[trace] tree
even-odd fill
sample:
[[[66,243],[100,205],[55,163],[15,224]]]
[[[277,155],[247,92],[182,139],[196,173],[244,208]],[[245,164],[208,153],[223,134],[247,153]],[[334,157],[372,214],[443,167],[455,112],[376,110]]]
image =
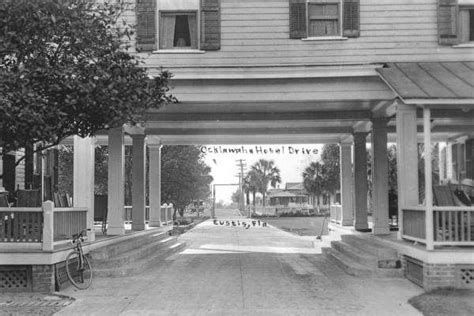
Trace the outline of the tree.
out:
[[[310,193],[317,197],[317,205],[320,206],[320,196],[323,192],[325,188],[326,184],[326,172],[325,174],[326,169],[324,165],[319,162],[311,162],[309,166],[305,170],[302,175],[303,177],[303,184],[306,190]]]
[[[265,207],[266,201],[266,193],[269,183],[272,187],[276,187],[276,183],[281,183],[280,170],[274,165],[274,161],[270,160],[260,159],[253,165],[252,165],[251,169],[255,174],[257,187],[259,192],[262,193],[263,202],[263,206]]]
[[[240,189],[237,189],[237,190],[233,192],[231,198],[232,202],[237,203],[239,203],[240,199]]]
[[[329,192],[333,194],[340,188],[340,156],[339,145],[335,144],[325,144],[322,150],[321,160],[325,168],[326,182],[325,189]]]
[[[243,189],[246,195],[246,201],[247,205],[250,205],[250,198],[249,196],[251,192],[252,194],[252,202],[254,207],[255,205],[255,197],[258,190],[258,181],[256,172],[254,170],[250,170],[244,178],[243,181]]]
[[[163,202],[168,203],[173,203],[175,210],[174,218],[178,210],[182,216],[185,207],[194,200],[205,200],[209,195],[211,190],[209,186],[213,179],[209,174],[211,170],[203,161],[203,155],[198,146],[164,146],[162,149],[162,179],[161,197]]]
[[[79,0],[39,0],[35,1],[17,0],[5,0],[0,2],[0,141],[4,153],[37,143],[37,151],[58,143],[70,135],[93,136],[97,131],[119,126],[125,123],[137,123],[142,121],[144,112],[175,100],[168,92],[168,81],[172,75],[165,71],[153,79],[149,78],[145,67],[140,67],[140,61],[126,52],[128,38],[133,32],[131,27],[118,19],[124,7],[121,0],[116,4],[98,3]]]

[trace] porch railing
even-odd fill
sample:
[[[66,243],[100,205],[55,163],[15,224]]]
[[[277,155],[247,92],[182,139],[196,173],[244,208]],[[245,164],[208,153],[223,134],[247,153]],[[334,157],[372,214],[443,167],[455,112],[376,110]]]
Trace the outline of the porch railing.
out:
[[[34,207],[12,208],[2,207],[0,210],[0,242],[14,243],[23,242],[42,242],[43,226],[43,211],[41,207]]]
[[[160,209],[160,219],[162,223],[168,223],[173,220],[172,219],[174,209],[172,204],[166,205],[168,204],[163,204]],[[133,221],[132,214],[132,206],[125,206],[124,209],[124,221],[127,222],[131,223]],[[150,220],[150,207],[146,205],[145,214],[145,220],[148,221]]]
[[[28,249],[33,243],[33,248],[49,251],[53,250],[55,242],[68,239],[75,233],[87,228],[87,208],[54,208],[54,204],[50,200],[42,203],[42,207],[0,208],[0,244],[4,243],[9,244],[18,243],[28,244]]]
[[[434,246],[474,246],[474,207],[452,206],[433,206],[433,226],[427,229],[433,229],[433,238],[432,242]],[[402,237],[409,240],[412,240],[427,244],[426,235],[426,211],[424,206],[418,207],[407,207],[403,208],[403,232]]]
[[[330,205],[330,215],[331,221],[338,223],[340,223],[342,220],[342,207],[341,205],[333,204],[335,205]]]

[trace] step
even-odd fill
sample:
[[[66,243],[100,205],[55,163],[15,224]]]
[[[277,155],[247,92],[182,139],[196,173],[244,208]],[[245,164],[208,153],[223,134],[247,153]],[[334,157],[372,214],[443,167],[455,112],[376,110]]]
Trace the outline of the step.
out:
[[[373,276],[373,270],[352,260],[348,257],[343,254],[332,248],[322,248],[322,250],[328,260],[335,264],[344,270],[347,274],[355,276]]]
[[[96,269],[93,267],[94,276],[99,277],[119,277],[139,274],[148,270],[155,267],[168,257],[184,249],[186,245],[184,242],[179,242],[168,246],[158,253],[154,255],[139,259],[140,260],[132,261],[125,265],[119,267],[107,268],[102,268]]]
[[[174,244],[178,241],[176,237],[168,237],[164,239],[154,240],[148,240],[149,243],[128,251],[129,252],[122,253],[116,256],[112,256],[107,258],[102,258],[98,259],[95,255],[95,253],[91,253],[92,262],[96,268],[109,268],[113,267],[122,266],[131,262],[160,252],[161,250]]]
[[[351,259],[360,264],[366,266],[370,268],[377,268],[377,264],[378,260],[377,257],[369,253],[365,252],[346,243],[342,241],[331,241],[331,247],[335,250],[344,254]]]
[[[364,252],[377,257],[379,260],[384,259],[398,259],[398,252],[394,249],[388,247],[388,245],[377,241],[369,236],[351,235],[342,235],[341,240],[352,247],[357,248],[360,252]]]
[[[124,253],[126,253],[143,245],[146,244],[169,237],[168,231],[151,231],[146,233],[139,233],[135,235],[127,236],[121,236],[111,241],[107,241],[109,243],[102,247],[99,247],[91,251],[91,253],[96,260],[106,259],[119,256]]]

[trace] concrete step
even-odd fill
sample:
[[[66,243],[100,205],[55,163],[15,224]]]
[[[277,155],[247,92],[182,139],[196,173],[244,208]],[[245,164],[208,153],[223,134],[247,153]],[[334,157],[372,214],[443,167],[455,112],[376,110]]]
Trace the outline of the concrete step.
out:
[[[352,260],[348,257],[342,253],[332,248],[323,248],[322,251],[328,260],[344,270],[347,274],[357,276],[363,276],[367,277],[373,275],[373,271],[367,267]]]
[[[377,257],[371,254],[354,247],[342,241],[331,241],[331,247],[338,252],[342,253],[348,257],[352,260],[369,268],[373,268],[373,269],[377,268],[377,264],[378,260]]]
[[[93,266],[99,269],[106,268],[120,267],[134,261],[159,253],[163,250],[177,242],[177,237],[168,237],[163,239],[161,238],[157,240],[148,239],[146,240],[147,244],[140,246],[118,255],[105,258],[98,259],[93,251],[90,255],[92,260]]]
[[[149,232],[141,232],[130,236],[120,237],[115,240],[107,241],[106,245],[93,250],[90,252],[92,257],[96,260],[106,260],[113,257],[117,257],[129,252],[140,247],[154,242],[160,240],[165,239],[169,237],[168,231],[151,231]]]
[[[358,249],[358,251],[367,253],[376,257],[380,260],[383,259],[393,259],[398,258],[398,254],[396,250],[388,247],[387,245],[380,242],[374,239],[373,237],[364,235],[342,235],[341,240],[345,243],[353,247]]]
[[[122,266],[109,268],[100,268],[96,269],[93,265],[93,270],[94,276],[99,277],[121,277],[130,275],[134,275],[146,272],[148,270],[158,265],[162,262],[168,257],[180,251],[185,248],[186,245],[183,241],[178,243],[174,243],[164,248],[158,253],[142,258],[138,260],[129,262],[129,263]]]

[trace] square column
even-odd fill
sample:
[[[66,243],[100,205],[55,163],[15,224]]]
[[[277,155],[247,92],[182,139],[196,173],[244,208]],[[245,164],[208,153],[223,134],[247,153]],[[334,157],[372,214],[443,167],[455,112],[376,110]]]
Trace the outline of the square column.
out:
[[[403,233],[403,215],[402,208],[408,206],[417,206],[419,197],[418,178],[418,157],[417,134],[417,120],[416,107],[403,104],[399,104],[397,108],[396,119],[397,147],[397,163],[398,191],[398,217],[399,229],[398,236],[400,240]]]
[[[352,152],[351,143],[340,143],[340,176],[341,196],[342,216],[342,220],[341,222],[343,226],[353,226],[353,199],[352,184],[353,180],[352,173]]]
[[[389,218],[388,195],[388,167],[387,144],[387,124],[388,120],[385,118],[376,118],[372,120],[372,164],[373,210],[373,233],[376,235],[385,234],[389,234]]]
[[[107,233],[110,235],[125,235],[124,218],[124,156],[125,151],[124,148],[124,136],[122,128],[110,129],[108,135],[108,149],[109,153],[108,168],[108,209],[107,220],[108,224]]]
[[[149,191],[150,213],[149,226],[153,227],[157,227],[162,226],[161,217],[161,151],[161,144],[148,144],[149,152]]]
[[[132,155],[132,230],[145,230],[145,204],[146,176],[145,178],[146,170],[146,157],[145,134],[139,134],[137,135],[131,135],[133,144]]]
[[[88,207],[87,218],[87,229],[92,229],[86,233],[90,242],[95,240],[95,233],[93,228],[94,220],[94,168],[95,158],[94,139],[89,137],[85,138],[82,138],[78,136],[74,136],[73,179],[73,207]]]
[[[446,179],[451,181],[454,180],[453,166],[452,153],[452,142],[447,142],[446,147]]]
[[[354,138],[354,187],[355,195],[354,193],[355,211],[355,230],[365,230],[369,228],[368,224],[367,195],[368,191],[367,170],[367,162],[366,139],[367,133],[363,132],[357,132],[353,134]]]

